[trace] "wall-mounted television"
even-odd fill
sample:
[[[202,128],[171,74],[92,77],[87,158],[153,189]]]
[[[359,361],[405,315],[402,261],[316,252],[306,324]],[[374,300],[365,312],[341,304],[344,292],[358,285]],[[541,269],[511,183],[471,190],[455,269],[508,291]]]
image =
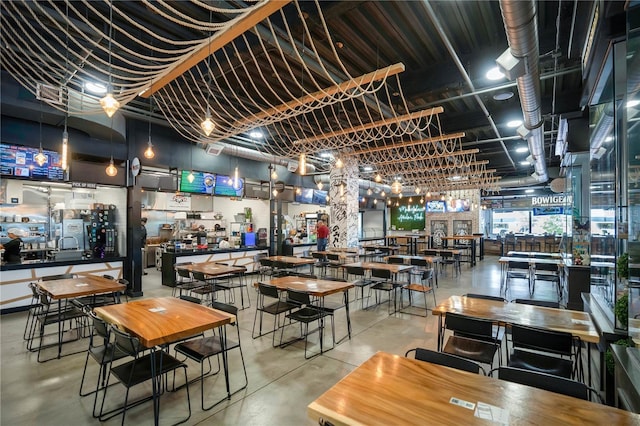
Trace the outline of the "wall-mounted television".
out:
[[[313,201],[313,196],[314,190],[312,189],[302,188],[300,194],[296,193],[294,198],[296,202],[311,204]]]
[[[181,175],[179,189],[180,192],[184,192],[200,194],[208,194],[213,195],[216,181],[215,180],[215,175],[207,172],[182,170]],[[192,182],[189,182],[188,176],[193,173],[194,178]]]
[[[65,172],[62,168],[62,160],[61,156],[58,152],[49,150],[42,150],[46,158],[46,162],[41,166],[36,162],[35,157],[39,152],[39,148],[16,145],[4,144],[0,144],[0,174],[4,176],[12,176],[20,178],[26,178],[59,181],[64,180]]]
[[[450,200],[447,204],[447,211],[450,212],[461,212],[470,211],[470,204],[469,200],[465,199],[457,199],[453,200]]]
[[[437,200],[426,201],[426,211],[428,212],[443,213],[447,211],[446,209],[446,205],[445,201]]]
[[[215,195],[235,197],[243,197],[244,193],[244,180],[240,177],[237,182],[231,177],[224,175],[216,175],[216,181],[214,191]]]
[[[313,204],[324,205],[328,204],[327,203],[327,197],[328,193],[327,191],[319,190],[313,190],[313,194],[312,201]]]

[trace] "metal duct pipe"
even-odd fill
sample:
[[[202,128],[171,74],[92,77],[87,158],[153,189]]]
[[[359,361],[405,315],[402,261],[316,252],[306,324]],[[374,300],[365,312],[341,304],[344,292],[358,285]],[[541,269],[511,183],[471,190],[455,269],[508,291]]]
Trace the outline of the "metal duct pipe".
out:
[[[391,194],[391,189],[390,185],[382,184],[363,179],[358,179],[359,187],[361,189],[370,189],[375,192],[385,191],[387,194]],[[321,182],[324,184],[329,184],[330,180],[330,175],[317,175],[313,177],[316,184]]]
[[[540,79],[538,64],[539,60],[538,34],[535,4],[533,0],[524,1],[518,0],[500,0],[500,5],[511,55],[516,58],[525,61],[525,73],[517,78],[517,82],[523,115],[525,128],[529,131],[527,136],[530,153],[534,160],[535,172],[532,176],[534,183],[547,182],[548,176],[545,162],[544,141],[544,123],[541,112]],[[528,177],[523,181],[531,181]]]
[[[216,143],[207,145],[205,149],[207,152],[211,148],[216,146],[222,148],[216,155],[218,155],[223,151],[230,155],[251,160],[287,167],[289,171],[294,172],[298,169],[298,161],[263,153],[259,151],[223,142],[214,142]],[[307,162],[306,167],[307,173],[312,173],[316,171],[316,166]],[[294,166],[295,170],[291,170]]]

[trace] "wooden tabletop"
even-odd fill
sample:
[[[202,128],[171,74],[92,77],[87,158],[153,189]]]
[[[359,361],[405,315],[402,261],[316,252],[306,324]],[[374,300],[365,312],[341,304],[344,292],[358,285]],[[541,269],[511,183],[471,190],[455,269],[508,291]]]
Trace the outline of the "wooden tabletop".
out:
[[[356,262],[340,265],[345,268],[348,267],[361,267],[366,270],[377,269],[382,269],[391,271],[393,273],[398,273],[406,271],[413,268],[413,265],[397,264],[392,264],[372,262]]]
[[[470,240],[479,239],[483,237],[483,235],[461,235],[457,236],[449,236],[441,237],[442,240]]]
[[[399,250],[401,246],[391,245],[363,245],[362,247],[366,250],[373,250],[377,249],[390,250]]]
[[[292,265],[299,265],[314,264],[317,260],[313,258],[301,258],[293,256],[269,256],[267,259]]]
[[[338,252],[353,253],[357,254],[359,252],[359,248],[357,247],[329,247],[327,250],[330,252]]]
[[[63,279],[46,281],[38,281],[37,286],[49,294],[51,298],[55,300],[85,296],[103,293],[107,293],[126,290],[126,286],[114,280],[94,275],[89,275],[76,278]]]
[[[457,249],[433,248],[435,249],[428,249],[422,250],[422,253],[429,252],[445,253],[444,252],[450,253],[453,255],[457,255],[461,254],[461,250]]]
[[[145,299],[127,303],[94,308],[95,313],[102,319],[139,338],[141,343],[146,347],[152,347],[173,342],[216,327],[235,322],[236,316],[201,305],[171,297]]]
[[[342,292],[354,287],[354,283],[326,280],[312,279],[294,276],[288,276],[269,280],[266,283],[274,286],[281,290],[291,289],[308,292],[310,294],[317,297],[322,297],[337,293]],[[253,284],[257,287],[258,283]]]
[[[599,343],[599,335],[589,314],[585,312],[512,303],[459,296],[452,296],[431,310],[433,315],[445,315],[449,312],[457,313],[479,318],[489,319],[498,322],[508,324],[516,324],[537,327],[557,331],[568,332],[575,336],[580,337],[584,342]]]
[[[498,263],[519,262],[526,262],[531,265],[540,264],[547,264],[560,265],[558,266],[564,265],[564,260],[560,258],[545,258],[523,257],[515,257],[503,256],[498,259]]]
[[[557,258],[562,258],[562,254],[558,253],[536,252],[514,251],[509,251],[507,254],[508,257],[516,256],[521,255],[519,256],[534,257],[544,257]]]
[[[353,257],[353,258],[358,257],[358,253],[352,252],[334,251],[328,250],[330,251],[316,251],[313,253],[317,253],[325,256],[329,254],[336,255],[337,255],[342,259]]]
[[[452,399],[470,402],[474,404],[485,403],[508,411],[506,421],[510,424],[563,425],[576,424],[619,425],[640,423],[640,415],[615,408],[518,384],[386,353],[378,352],[309,405],[307,409],[308,416],[317,424],[320,418],[335,425],[411,425],[444,424],[458,425],[481,424],[486,425],[497,424],[475,416],[476,410],[453,404]]]
[[[198,263],[186,265],[180,265],[175,267],[176,270],[179,269],[204,273],[205,275],[212,276],[218,276],[222,275],[242,273],[246,272],[246,267],[242,266],[229,266],[214,262],[205,262],[201,263]]]

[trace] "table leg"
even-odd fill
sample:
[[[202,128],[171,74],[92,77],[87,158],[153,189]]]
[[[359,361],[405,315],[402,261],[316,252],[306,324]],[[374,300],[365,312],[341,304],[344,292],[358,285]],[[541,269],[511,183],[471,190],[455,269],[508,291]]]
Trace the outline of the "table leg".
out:
[[[345,290],[344,294],[345,306],[347,323],[348,335],[349,339],[351,339],[351,323],[350,319],[349,302],[348,290]]]
[[[439,353],[442,349],[442,342],[443,338],[442,331],[442,314],[441,314],[439,315],[438,316],[438,332],[437,349]]]
[[[59,359],[61,358],[62,342],[62,324],[61,315],[62,309],[61,305],[62,299],[59,299],[58,302],[58,353],[57,358]]]
[[[156,350],[154,346],[151,350],[151,355],[150,359],[151,365],[152,389],[152,393],[154,416],[154,425],[157,426],[159,423],[159,411],[160,407],[159,400],[159,388],[161,379],[157,377],[155,357],[156,357]],[[159,371],[162,371],[162,352],[160,355]]]
[[[228,399],[231,397],[229,377],[228,368],[228,354],[226,350],[226,338],[227,340],[226,331],[226,327],[222,326],[220,331],[222,339],[221,340],[221,346],[223,362],[223,366],[225,377],[225,381]]]

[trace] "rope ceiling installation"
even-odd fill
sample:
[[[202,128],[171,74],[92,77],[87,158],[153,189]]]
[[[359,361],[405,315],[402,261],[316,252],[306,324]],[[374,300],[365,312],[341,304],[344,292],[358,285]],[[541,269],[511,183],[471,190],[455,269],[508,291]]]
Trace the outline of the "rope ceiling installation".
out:
[[[462,150],[463,133],[443,134],[438,116],[445,111],[440,107],[410,112],[398,75],[406,69],[402,63],[390,64],[361,75],[353,75],[341,60],[318,1],[304,3],[306,9],[315,8],[314,28],[308,24],[309,12],[302,9],[300,1],[230,3],[228,8],[215,7],[204,1],[179,2],[141,1],[145,12],[153,15],[154,26],[150,27],[123,2],[81,0],[62,2],[50,0],[41,2],[21,1],[6,2],[2,16],[2,64],[13,77],[34,94],[41,85],[59,88],[60,98],[50,97],[48,103],[53,107],[74,115],[101,114],[99,98],[86,92],[86,85],[98,83],[109,88],[122,106],[139,97],[153,97],[156,107],[175,130],[187,140],[201,144],[214,144],[257,129],[268,135],[264,140],[253,140],[254,149],[265,153],[297,160],[319,159],[321,154],[330,155],[335,163],[349,156],[370,167],[383,183],[402,181],[419,192],[471,189],[496,190],[499,182],[485,162],[476,161],[477,150]],[[215,123],[203,132],[203,120],[207,117]]]

